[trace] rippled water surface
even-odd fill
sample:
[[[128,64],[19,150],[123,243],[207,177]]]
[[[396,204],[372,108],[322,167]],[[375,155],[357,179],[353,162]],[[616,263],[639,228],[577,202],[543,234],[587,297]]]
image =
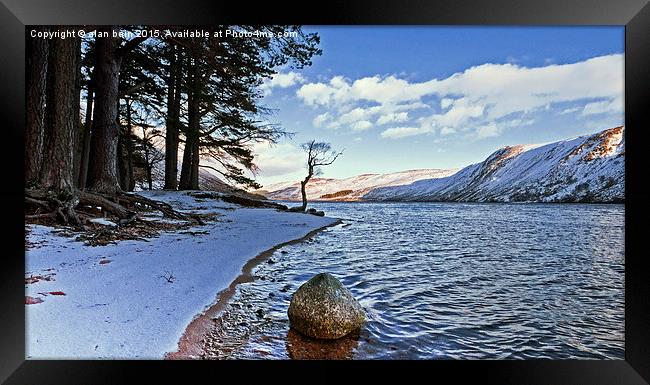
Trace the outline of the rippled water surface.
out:
[[[216,356],[232,358],[489,359],[573,358],[624,359],[624,205],[548,204],[362,203],[317,203],[310,206],[325,210],[327,216],[343,218],[343,224],[330,228],[303,242],[281,248],[254,270],[256,280],[240,285],[224,313],[223,329],[218,341],[209,341],[214,351],[229,345],[228,353],[220,352]],[[343,282],[367,311],[368,321],[358,334],[336,342],[320,343],[306,339],[289,330],[287,310],[291,294],[304,282],[318,272],[330,272]]]

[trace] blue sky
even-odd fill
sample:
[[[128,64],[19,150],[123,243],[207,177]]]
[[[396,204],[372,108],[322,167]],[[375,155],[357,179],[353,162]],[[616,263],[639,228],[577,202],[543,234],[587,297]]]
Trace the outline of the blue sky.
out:
[[[324,177],[342,178],[364,173],[382,173],[421,168],[457,168],[481,161],[492,152],[505,145],[549,142],[591,133],[623,124],[623,78],[624,27],[616,27],[332,27],[304,27],[320,35],[323,54],[314,58],[312,66],[299,70],[284,68],[264,86],[264,104],[276,110],[270,120],[297,134],[273,147],[258,145],[259,182],[263,184],[300,179],[304,171],[304,158],[298,146],[311,138],[330,142],[335,148],[346,149],[342,157],[324,170]]]

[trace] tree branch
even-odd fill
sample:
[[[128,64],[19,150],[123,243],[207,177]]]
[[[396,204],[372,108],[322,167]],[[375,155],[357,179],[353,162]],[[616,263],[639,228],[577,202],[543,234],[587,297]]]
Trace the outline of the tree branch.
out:
[[[115,51],[117,56],[122,56],[122,57],[127,55],[139,45],[143,42],[149,38],[147,37],[140,36],[130,40],[123,45],[123,46],[119,48]]]
[[[207,168],[219,173],[219,174],[224,175],[226,175],[221,171],[219,170],[214,167],[206,165],[203,165],[199,164],[199,167]]]
[[[329,161],[324,161],[321,163],[314,163],[314,166],[322,166],[331,165],[339,156],[343,154],[343,151],[342,151],[338,153]]]

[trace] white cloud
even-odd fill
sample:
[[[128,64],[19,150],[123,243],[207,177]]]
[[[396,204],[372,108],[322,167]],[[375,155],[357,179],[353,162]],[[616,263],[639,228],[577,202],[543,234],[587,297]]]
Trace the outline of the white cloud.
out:
[[[364,120],[365,121],[358,121],[352,124],[351,127],[353,131],[360,131],[370,129],[368,128],[372,127],[372,123]]]
[[[318,128],[323,127],[325,124],[330,118],[330,116],[328,112],[324,113],[316,116],[313,120],[313,125]]]
[[[406,137],[427,133],[432,131],[430,129],[421,127],[397,127],[391,128],[386,130],[381,133],[381,137],[384,138],[396,139]]]
[[[456,131],[454,128],[448,127],[443,127],[440,132],[442,136],[443,135],[449,135],[457,132]]]
[[[477,137],[480,138],[494,137],[499,135],[501,133],[501,129],[494,123],[490,123],[490,124],[478,127],[477,132]]]
[[[442,98],[440,102],[440,105],[442,109],[446,109],[447,108],[453,104],[454,100],[449,98]]]
[[[577,112],[582,110],[584,108],[580,107],[572,107],[574,108],[569,108],[562,111],[558,114],[564,115],[562,114],[569,114]]]
[[[503,133],[505,129],[521,127],[527,126],[532,124],[536,121],[533,119],[528,119],[524,120],[519,118],[513,119],[503,119],[497,122],[492,122],[477,127],[474,134],[476,138],[480,139],[499,136]]]
[[[355,108],[343,114],[339,117],[337,121],[339,125],[349,124],[363,120],[367,119],[372,113],[372,110],[368,108]]]
[[[485,64],[469,68],[443,79],[433,79],[418,83],[413,83],[392,75],[383,77],[378,75],[352,80],[336,75],[327,82],[303,84],[297,92],[297,96],[307,105],[328,108],[332,115],[330,125],[334,128],[370,120],[376,116],[378,125],[394,122],[406,124],[383,131],[382,137],[401,137],[433,132],[450,134],[451,130],[462,131],[467,127],[484,127],[480,133],[482,137],[495,131],[486,127],[513,114],[520,115],[552,108],[555,103],[573,102],[583,104],[583,115],[622,112],[624,58],[622,54],[613,54],[589,59],[581,62],[530,68],[511,63],[503,64]],[[433,108],[432,103],[439,103],[442,111],[423,116],[396,113],[419,108]],[[607,100],[589,103],[595,99]],[[365,107],[369,102],[373,107]]]
[[[461,94],[474,103],[480,102],[485,105],[488,118],[496,119],[515,112],[528,112],[553,103],[572,101],[583,99],[605,97],[614,97],[623,93],[623,55],[610,55],[590,59],[577,63],[531,68],[521,67],[510,64],[499,65],[495,64],[484,64],[454,75],[442,81],[436,92],[443,95],[456,93]]]
[[[295,72],[289,72],[287,73],[278,73],[274,74],[271,78],[266,80],[260,87],[264,95],[270,95],[273,88],[288,88],[298,84],[306,83],[306,79],[300,74]]]
[[[305,104],[312,106],[318,105],[327,106],[335,100],[342,101],[349,88],[345,79],[340,76],[334,76],[328,84],[324,83],[311,83],[303,85],[297,92],[297,96],[302,99]],[[335,95],[341,95],[338,97]]]
[[[407,103],[396,105],[388,104],[369,107],[344,107],[338,110],[333,110],[333,112],[326,112],[317,116],[313,122],[316,127],[325,127],[333,129],[337,129],[343,127],[351,127],[358,130],[360,126],[365,129],[370,127],[369,122],[379,116],[377,124],[381,125],[390,122],[402,122],[408,120],[408,114],[405,110],[410,110],[427,108],[427,105],[418,102],[416,103]]]
[[[287,88],[299,83],[303,83],[307,80],[300,74],[295,72],[291,72],[287,73],[279,73],[274,75],[271,80],[270,85],[273,87]]]
[[[430,121],[431,122],[435,123],[436,126],[441,127],[447,126],[450,127],[458,127],[473,118],[477,118],[483,115],[485,109],[484,105],[474,104],[466,98],[463,98],[456,100],[451,104],[451,108],[445,113],[441,114],[432,115]]]
[[[520,127],[530,125],[531,125],[536,122],[535,121],[534,119],[529,119],[525,120],[521,119],[513,119],[504,123],[504,127],[512,128],[513,127]]]
[[[582,111],[582,116],[591,115],[601,114],[608,113],[622,113],[624,106],[623,102],[622,97],[615,97],[614,99],[596,102],[589,103],[585,105]]]
[[[398,113],[388,113],[380,116],[377,121],[377,124],[381,125],[394,122],[404,122],[408,120],[408,113],[406,112],[400,112]]]
[[[269,177],[289,174],[303,169],[305,160],[305,154],[301,149],[289,143],[273,145],[272,146],[267,143],[259,143],[254,145],[255,161],[259,168],[261,176]]]
[[[428,89],[428,83],[419,83],[411,84],[392,75],[384,78],[377,75],[370,77],[362,78],[351,82],[341,76],[334,76],[329,83],[311,83],[303,85],[297,92],[297,96],[303,100],[307,105],[340,106],[350,102],[363,100],[372,101],[382,104],[396,104],[411,101],[417,101],[420,97],[430,93]]]

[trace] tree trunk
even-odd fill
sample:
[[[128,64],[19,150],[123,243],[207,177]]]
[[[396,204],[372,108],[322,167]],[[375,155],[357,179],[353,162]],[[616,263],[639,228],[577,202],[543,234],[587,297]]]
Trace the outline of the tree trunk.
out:
[[[46,102],[46,91],[48,59],[48,40],[39,38],[27,38],[26,47],[26,120],[25,143],[25,182],[26,186],[32,186],[38,183],[43,153],[44,119]]]
[[[192,158],[190,178],[190,188],[193,190],[199,190],[199,179],[198,179],[200,159],[199,144],[199,131],[198,122],[197,122],[193,132],[194,136],[192,144]],[[198,119],[198,108],[197,109],[197,121]],[[198,107],[198,102],[196,106]]]
[[[75,73],[77,56],[75,39],[67,39],[61,40],[57,39],[52,41],[47,81],[47,99],[44,138],[44,155],[41,173],[41,185],[47,189],[58,191],[70,191],[74,189],[73,176],[73,158],[75,129],[73,115],[77,110],[75,94]]]
[[[198,140],[195,125],[193,121],[192,114],[190,112],[190,120],[191,124],[188,124],[188,129],[186,135],[186,139],[185,143],[179,188],[181,190],[192,190],[198,189]]]
[[[198,162],[199,158],[198,154],[199,142],[199,94],[198,89],[200,85],[197,83],[198,71],[198,67],[195,62],[190,68],[188,75],[188,122],[181,174],[179,189],[184,190],[194,190],[198,189]]]
[[[149,143],[150,138],[147,135],[146,129],[143,126],[142,131],[142,147],[144,152],[146,176],[147,178],[148,189],[151,190],[153,189],[153,181],[152,174],[153,162],[150,161]]]
[[[118,151],[119,156],[118,161],[120,186],[123,191],[134,191],[135,183],[133,176],[133,154],[132,131],[131,106],[131,101],[126,99],[126,125],[120,134],[118,141]]]
[[[147,165],[147,171],[146,169],[147,174],[148,190],[152,190],[153,188],[152,168],[153,166],[150,164]]]
[[[132,135],[132,129],[133,131],[132,122],[131,102],[130,99],[127,103],[127,131],[125,137],[126,141],[127,159],[128,182],[127,187],[127,191],[134,191],[135,187],[135,179],[133,173],[133,157],[134,147]]]
[[[119,74],[121,63],[121,56],[117,54],[116,50],[120,41],[118,37],[113,37],[113,27],[108,27],[98,28],[98,32],[107,32],[109,37],[97,37],[96,42],[95,87],[96,87],[95,108],[93,119],[93,133],[91,139],[91,150],[90,168],[88,177],[91,190],[99,193],[114,194],[120,190],[117,174],[118,126],[117,127]]]
[[[73,172],[73,181],[76,189],[78,186],[81,160],[83,153],[83,145],[82,138],[84,134],[84,128],[81,124],[80,108],[81,104],[81,82],[82,78],[81,67],[81,40],[76,38],[77,44],[76,48],[77,54],[77,63],[75,71],[75,102],[77,109],[73,117],[75,129],[75,136],[74,141],[75,145],[74,149]]]
[[[301,207],[302,211],[305,211],[307,206],[306,187],[306,181],[301,181],[301,189],[302,203]]]
[[[125,132],[126,128],[122,127],[119,133],[118,142],[117,160],[118,170],[118,175],[117,175],[120,187],[124,191],[128,191],[129,178],[128,171],[128,156],[125,143],[126,139],[125,136]]]
[[[200,111],[199,106],[200,104],[202,84],[199,78],[198,63],[195,62],[192,69],[194,73],[194,101],[189,111],[190,115],[193,119],[188,121],[188,125],[191,127],[192,137],[191,150],[192,159],[190,171],[190,189],[195,190],[199,189],[198,179],[200,159]]]
[[[168,82],[167,107],[167,114],[165,144],[165,180],[164,189],[176,190],[178,187],[178,156],[179,134],[180,103],[181,101],[181,82],[182,78],[181,61],[177,54],[176,46],[174,44],[170,57],[170,76]]]
[[[302,211],[305,211],[307,206],[307,202],[306,187],[307,184],[313,175],[313,168],[310,166],[308,169],[308,174],[305,179],[301,182],[301,189],[302,203],[301,207]]]
[[[78,46],[79,42],[77,38],[67,38],[65,39],[56,39],[51,42],[47,81],[47,95],[44,136],[44,153],[40,184],[46,190],[51,191],[61,203],[59,212],[65,222],[79,223],[74,210],[79,200],[75,192],[73,176],[73,160],[75,145],[74,141],[76,129],[74,115],[78,113],[75,82],[78,57]]]
[[[90,153],[91,139],[92,132],[91,130],[92,116],[94,97],[94,89],[92,85],[92,78],[88,86],[87,97],[86,114],[85,118],[83,139],[78,183],[79,189],[84,190],[86,186]]]

